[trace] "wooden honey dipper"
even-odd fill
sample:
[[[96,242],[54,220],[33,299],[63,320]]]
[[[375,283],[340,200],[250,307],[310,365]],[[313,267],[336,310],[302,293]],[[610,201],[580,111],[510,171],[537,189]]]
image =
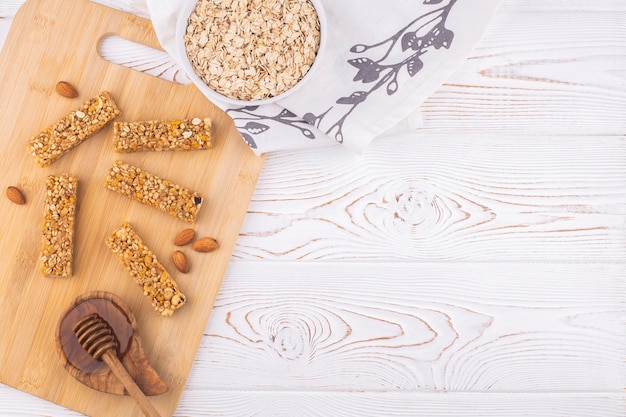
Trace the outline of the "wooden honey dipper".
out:
[[[117,341],[108,323],[97,314],[93,313],[83,318],[74,325],[73,330],[77,338],[79,343],[94,359],[103,361],[123,385],[127,391],[137,403],[144,414],[148,417],[161,417],[161,416],[134,381],[118,358],[116,353],[117,347]]]

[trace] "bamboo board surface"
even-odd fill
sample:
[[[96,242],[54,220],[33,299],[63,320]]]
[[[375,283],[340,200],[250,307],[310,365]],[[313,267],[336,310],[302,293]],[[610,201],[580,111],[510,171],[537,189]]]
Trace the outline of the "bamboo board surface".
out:
[[[178,85],[106,62],[97,55],[97,44],[105,34],[115,34],[154,47],[158,45],[153,29],[147,20],[82,0],[74,2],[69,9],[63,0],[29,0],[16,15],[0,57],[0,141],[3,151],[0,168],[3,188],[13,184],[23,190],[28,203],[19,207],[3,197],[0,202],[2,235],[0,263],[0,293],[5,301],[1,304],[0,382],[91,416],[142,415],[131,398],[102,393],[81,385],[63,369],[54,347],[54,332],[61,313],[77,296],[95,290],[110,291],[122,297],[137,319],[140,335],[150,362],[170,387],[168,393],[150,399],[163,415],[171,415],[176,409],[263,163],[263,158],[256,157],[241,140],[228,117],[191,85]],[[212,118],[215,147],[211,151],[120,154],[112,152],[112,124],[48,167],[40,169],[23,147],[29,138],[103,90],[110,91],[123,113],[117,120],[173,119],[208,116]],[[195,253],[188,247],[183,248],[191,265],[191,272],[185,275],[178,273],[171,262],[174,236],[189,224],[105,189],[102,183],[108,169],[116,158],[136,165],[201,193],[206,198],[194,227],[199,236],[213,236],[220,244],[220,249],[210,254]],[[40,275],[38,268],[45,176],[64,172],[76,173],[79,179],[75,245],[74,277],[65,279],[50,279]],[[125,221],[129,221],[175,279],[188,298],[188,304],[168,318],[159,317],[133,281],[103,242],[105,237]],[[63,79],[75,84],[80,94],[75,100],[61,97],[54,92],[54,84]]]

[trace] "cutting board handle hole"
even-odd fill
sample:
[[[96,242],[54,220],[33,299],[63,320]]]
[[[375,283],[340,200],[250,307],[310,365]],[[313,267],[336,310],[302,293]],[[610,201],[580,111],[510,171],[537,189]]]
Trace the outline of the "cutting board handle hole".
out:
[[[191,82],[180,67],[176,63],[167,53],[113,34],[106,34],[98,41],[98,54],[106,61],[168,81],[179,84],[188,84]]]

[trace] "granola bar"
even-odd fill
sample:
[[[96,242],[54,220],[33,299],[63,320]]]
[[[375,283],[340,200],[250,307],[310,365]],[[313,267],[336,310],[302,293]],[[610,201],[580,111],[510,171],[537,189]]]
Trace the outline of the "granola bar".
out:
[[[42,167],[49,165],[104,127],[107,123],[121,113],[118,107],[106,91],[84,103],[77,109],[71,112],[30,139],[26,146],[27,151],[33,156],[37,164]]]
[[[143,293],[150,301],[155,311],[164,316],[171,316],[173,312],[184,305],[187,297],[181,293],[176,283],[158,260],[151,250],[147,247],[130,224],[126,222],[109,236],[105,239],[105,243],[118,258],[134,280],[143,289]]]
[[[42,229],[42,248],[40,258],[40,272],[49,277],[70,277],[72,273],[72,260],[73,256],[75,212],[77,194],[77,177],[73,174],[63,174],[59,175],[51,175],[46,178],[46,193],[44,203],[44,219]]]
[[[114,122],[114,129],[113,142],[115,151],[120,152],[155,151],[212,149],[211,118],[194,118],[192,119],[161,121],[157,120],[128,122]]]
[[[120,161],[115,161],[104,182],[105,187],[151,207],[157,208],[182,220],[193,223],[201,206],[203,199],[199,194],[180,185],[147,172],[139,168]]]

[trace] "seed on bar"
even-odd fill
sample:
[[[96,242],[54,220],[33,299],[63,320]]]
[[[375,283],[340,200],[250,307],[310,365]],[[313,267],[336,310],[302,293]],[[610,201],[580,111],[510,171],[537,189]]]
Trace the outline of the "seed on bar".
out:
[[[194,118],[190,119],[161,121],[160,120],[125,122],[115,122],[113,130],[113,143],[115,151],[120,152],[192,150],[211,149],[212,145],[211,127],[212,123],[210,118]]]
[[[183,306],[186,302],[186,296],[181,293],[176,283],[158,260],[154,254],[145,244],[129,223],[125,223],[104,240],[106,244],[122,263],[125,269],[143,290],[143,294],[149,299],[155,311],[163,316],[171,316],[175,310]]]
[[[199,194],[171,181],[159,177],[129,164],[116,160],[108,173],[104,183],[105,187],[151,207],[159,209],[182,220],[193,223],[204,200]]]
[[[72,268],[74,241],[74,234],[75,212],[77,197],[77,177],[73,174],[49,175],[46,180],[46,193],[44,201],[44,219],[42,229],[42,248],[40,258],[40,272],[47,277],[70,277],[72,273]]]
[[[105,91],[81,105],[78,109],[71,112],[30,139],[26,146],[26,150],[32,155],[39,166],[44,167],[49,165],[59,158],[64,155],[101,129],[111,120],[118,116],[121,112],[109,93]]]

